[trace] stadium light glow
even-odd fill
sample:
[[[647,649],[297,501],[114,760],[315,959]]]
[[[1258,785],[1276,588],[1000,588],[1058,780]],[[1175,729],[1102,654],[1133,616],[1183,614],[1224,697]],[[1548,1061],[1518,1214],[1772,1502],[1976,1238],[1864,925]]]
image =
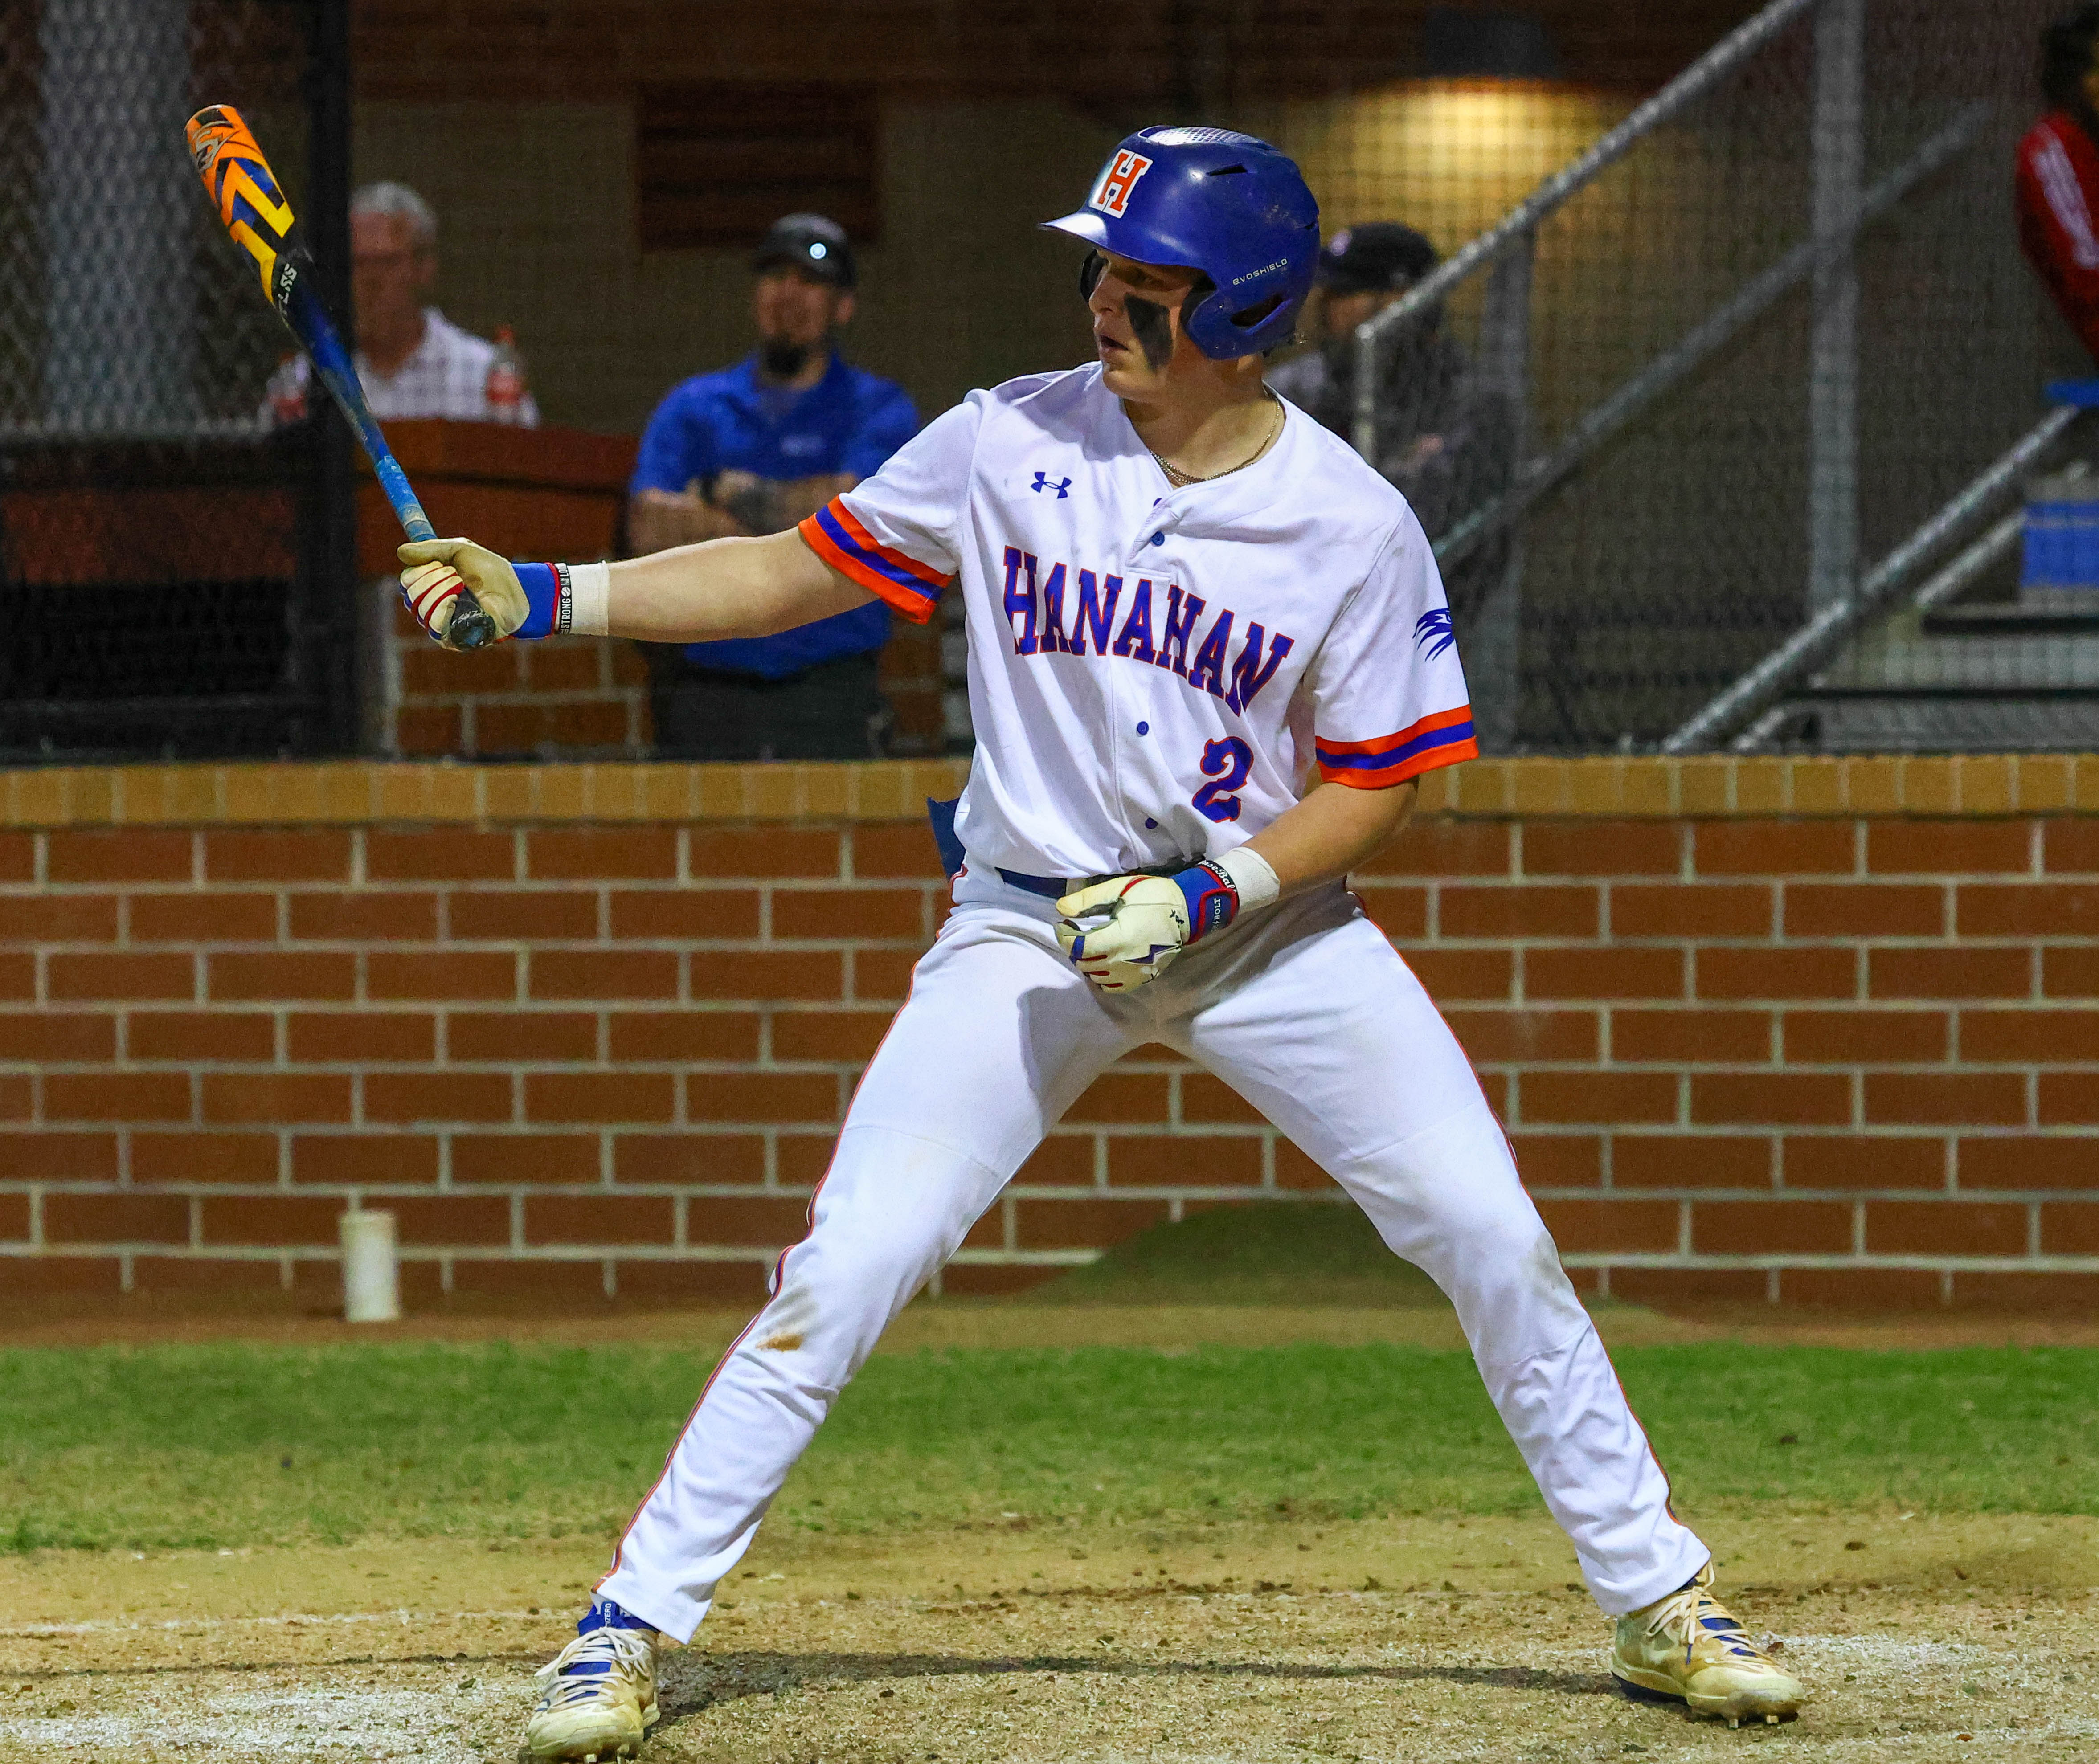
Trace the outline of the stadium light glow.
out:
[[[1297,102],[1280,121],[1282,136],[1319,194],[1327,228],[1383,218],[1402,218],[1421,228],[1446,252],[1493,223],[1545,178],[1569,163],[1626,114],[1635,101],[1630,95],[1542,80],[1453,78],[1404,81],[1340,98]]]

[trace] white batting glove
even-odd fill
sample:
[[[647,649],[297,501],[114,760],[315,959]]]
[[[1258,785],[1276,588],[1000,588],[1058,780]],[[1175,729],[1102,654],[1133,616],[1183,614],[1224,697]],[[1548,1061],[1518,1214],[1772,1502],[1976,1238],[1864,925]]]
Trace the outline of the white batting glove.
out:
[[[475,598],[495,622],[499,639],[510,637],[526,623],[531,608],[516,570],[508,560],[465,539],[449,539],[403,543],[396,553],[404,567],[401,578],[403,597],[423,627],[442,645],[454,648],[446,639],[462,583],[472,588]]]
[[[1278,882],[1273,866],[1248,847],[1240,847],[1215,860],[1204,860],[1170,877],[1126,875],[1109,878],[1063,896],[1057,904],[1061,917],[1057,930],[1060,945],[1080,971],[1104,992],[1127,992],[1158,978],[1187,946],[1231,923],[1241,910],[1265,906],[1278,898]]]
[[[1087,979],[1106,992],[1131,990],[1160,976],[1191,939],[1189,904],[1177,880],[1160,877],[1122,876],[1085,887],[1058,900],[1058,940],[1067,956]]]
[[[1213,860],[1206,859],[1170,877],[1123,874],[1076,891],[1058,900],[1059,944],[1075,966],[1102,991],[1127,992],[1158,978],[1187,946],[1230,924],[1240,912],[1268,906],[1279,897],[1279,881],[1273,867],[1250,847],[1240,846]]]

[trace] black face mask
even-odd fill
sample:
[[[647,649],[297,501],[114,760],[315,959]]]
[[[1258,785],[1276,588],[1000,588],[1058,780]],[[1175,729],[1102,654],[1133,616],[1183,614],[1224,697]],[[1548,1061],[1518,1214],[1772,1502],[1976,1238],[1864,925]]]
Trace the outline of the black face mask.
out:
[[[813,351],[811,345],[777,339],[762,341],[759,355],[761,371],[768,378],[779,381],[791,381],[804,369]]]

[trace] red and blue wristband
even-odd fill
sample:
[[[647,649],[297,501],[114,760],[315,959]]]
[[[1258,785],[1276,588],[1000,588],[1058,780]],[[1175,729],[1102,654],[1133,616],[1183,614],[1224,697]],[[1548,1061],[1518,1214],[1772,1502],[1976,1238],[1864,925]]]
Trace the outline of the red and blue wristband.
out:
[[[1230,923],[1240,908],[1240,892],[1226,872],[1207,859],[1174,874],[1170,879],[1181,888],[1186,903],[1189,931],[1187,941],[1191,944],[1209,931],[1221,929]]]
[[[518,639],[537,639],[568,632],[572,625],[574,593],[569,567],[564,564],[517,563],[513,566],[529,605],[526,618],[513,635]]]

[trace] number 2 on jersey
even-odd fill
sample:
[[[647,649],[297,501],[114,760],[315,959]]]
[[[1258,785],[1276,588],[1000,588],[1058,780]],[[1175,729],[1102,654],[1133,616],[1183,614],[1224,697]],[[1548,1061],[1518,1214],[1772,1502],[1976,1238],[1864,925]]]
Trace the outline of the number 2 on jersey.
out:
[[[1207,742],[1200,764],[1203,773],[1214,781],[1202,786],[1191,798],[1198,811],[1214,822],[1225,823],[1238,820],[1243,803],[1236,793],[1248,782],[1252,756],[1249,743],[1236,736]]]

